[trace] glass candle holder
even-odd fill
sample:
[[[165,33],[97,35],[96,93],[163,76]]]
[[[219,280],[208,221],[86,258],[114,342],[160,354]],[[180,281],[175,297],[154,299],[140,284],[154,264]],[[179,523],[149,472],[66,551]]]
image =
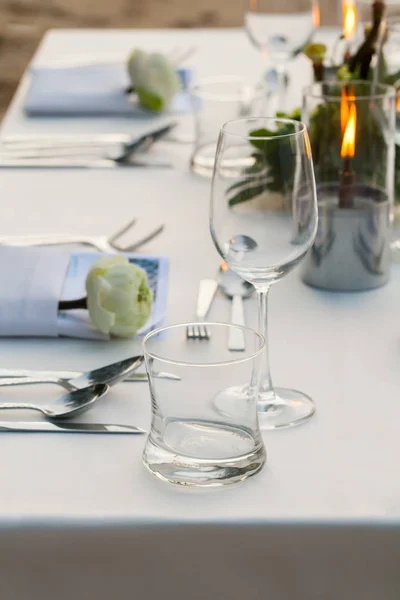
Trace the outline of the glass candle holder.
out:
[[[333,290],[352,291],[375,288],[387,282],[390,270],[391,225],[393,216],[395,107],[396,94],[394,87],[363,81],[317,83],[305,89],[303,95],[302,121],[307,125],[312,148],[317,188],[319,216],[318,232],[313,246],[304,262],[303,280],[312,286]]]
[[[143,454],[143,461],[148,470],[161,480],[186,486],[218,486],[241,481],[258,472],[264,464],[266,455],[259,428],[257,410],[260,358],[265,346],[263,337],[250,329],[232,325],[213,323],[173,325],[149,333],[143,341],[143,346],[152,402],[152,423]],[[233,353],[228,348],[229,334],[234,330],[243,334],[245,351]],[[192,339],[187,336],[188,326],[207,326],[209,339]],[[217,409],[220,400],[236,407],[233,415],[222,415]]]

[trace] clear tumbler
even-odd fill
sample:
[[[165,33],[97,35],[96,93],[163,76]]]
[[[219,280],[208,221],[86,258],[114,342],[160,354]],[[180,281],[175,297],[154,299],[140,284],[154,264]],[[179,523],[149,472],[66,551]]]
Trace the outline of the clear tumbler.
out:
[[[265,463],[266,454],[259,428],[257,410],[260,358],[264,348],[264,338],[251,329],[227,324],[206,323],[210,339],[187,339],[187,324],[176,325],[153,331],[146,336],[143,345],[152,403],[152,423],[143,454],[143,461],[148,470],[162,480],[187,486],[219,486],[243,480],[259,471]],[[246,350],[239,353],[228,350],[227,342],[231,328],[239,329],[243,332]],[[221,398],[225,400],[231,399],[235,406],[234,415],[222,415],[215,408]]]

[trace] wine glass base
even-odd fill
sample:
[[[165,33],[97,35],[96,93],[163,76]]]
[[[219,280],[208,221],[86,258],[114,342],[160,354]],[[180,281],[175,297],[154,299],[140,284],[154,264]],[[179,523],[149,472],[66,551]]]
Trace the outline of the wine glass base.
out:
[[[278,387],[274,389],[273,393],[269,392],[264,394],[260,392],[258,403],[257,402],[260,430],[267,430],[292,427],[306,422],[314,413],[316,408],[312,399],[303,393],[295,390]],[[216,410],[220,413],[227,416],[232,417],[243,412],[242,404],[246,395],[246,388],[244,386],[229,388],[220,393],[214,398],[213,403]]]
[[[311,398],[305,394],[296,390],[278,387],[274,389],[274,398],[272,402],[269,393],[268,397],[260,393],[258,404],[258,413],[260,429],[267,430],[281,428],[289,428],[306,422],[314,413],[316,409],[315,404]]]

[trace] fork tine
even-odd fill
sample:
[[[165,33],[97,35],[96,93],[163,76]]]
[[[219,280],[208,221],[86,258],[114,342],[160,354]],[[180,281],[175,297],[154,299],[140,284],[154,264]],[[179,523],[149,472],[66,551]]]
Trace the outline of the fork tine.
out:
[[[211,337],[208,329],[206,325],[202,324],[194,324],[192,325],[188,325],[186,329],[186,335],[187,339],[194,340],[207,340]]]
[[[152,240],[160,234],[164,229],[164,225],[159,226],[159,227],[149,234],[133,244],[123,247],[118,248],[122,251],[128,252],[131,251],[131,252],[136,250],[136,249]]]
[[[116,240],[124,234],[136,223],[136,219],[133,219],[130,221],[119,230],[113,234],[108,238],[108,242],[111,243],[115,242]]]

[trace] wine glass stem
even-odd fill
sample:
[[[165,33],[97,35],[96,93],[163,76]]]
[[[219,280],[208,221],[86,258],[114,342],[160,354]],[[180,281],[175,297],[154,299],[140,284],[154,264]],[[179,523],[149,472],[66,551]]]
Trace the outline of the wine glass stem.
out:
[[[278,108],[279,112],[285,112],[286,106],[285,102],[286,98],[286,65],[278,63],[276,66],[277,79],[278,89]]]
[[[273,401],[274,397],[274,393],[273,388],[270,371],[269,353],[268,344],[268,335],[267,310],[269,287],[268,288],[256,290],[258,294],[259,324],[259,331],[265,338],[265,348],[264,359],[262,363],[260,379],[260,395],[262,395],[263,399]]]

